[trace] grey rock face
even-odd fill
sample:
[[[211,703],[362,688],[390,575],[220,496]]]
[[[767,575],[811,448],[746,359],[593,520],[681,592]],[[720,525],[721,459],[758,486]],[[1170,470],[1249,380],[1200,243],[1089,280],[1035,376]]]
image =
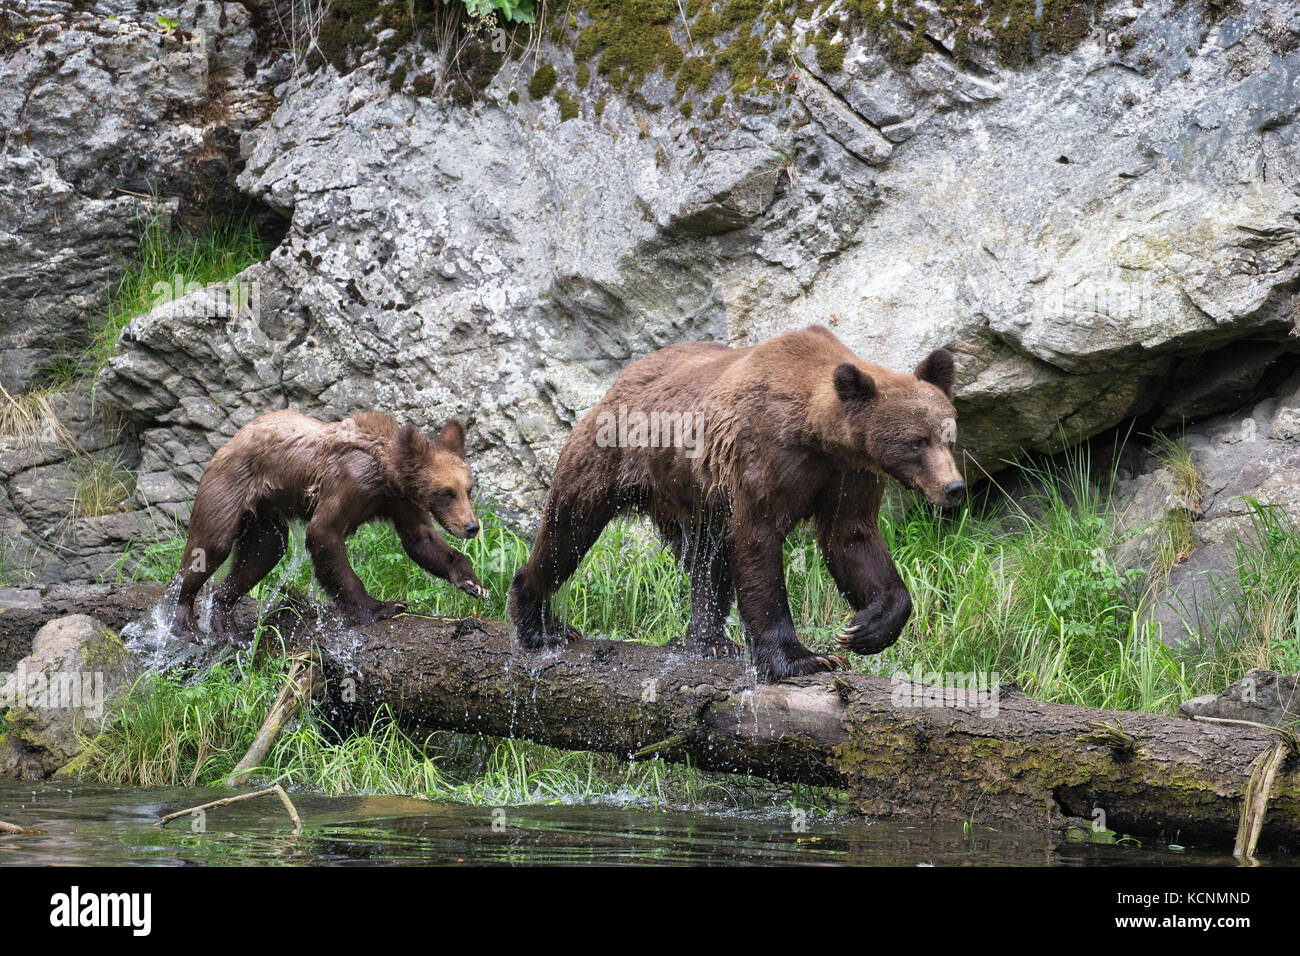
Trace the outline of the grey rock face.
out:
[[[81,749],[81,736],[94,731],[109,713],[115,696],[129,684],[132,663],[120,639],[93,617],[74,615],[49,621],[36,635],[30,655],[19,661],[0,687],[0,700],[8,730],[0,747],[0,775],[41,778],[64,768]]]
[[[243,76],[255,42],[249,12],[239,3],[191,2],[170,11],[180,26],[173,32],[158,27],[155,8],[143,13],[132,3],[105,3],[88,10],[55,0],[10,0],[3,5],[11,30],[23,39],[0,60],[0,114],[8,118],[0,158],[0,383],[14,393],[28,385],[44,363],[66,356],[76,357],[89,339],[92,322],[120,273],[120,260],[135,255],[142,217],[150,216],[148,197],[196,199],[215,205],[239,200],[233,187],[239,134],[266,116],[270,101]]]
[[[195,206],[243,208],[249,200],[234,189],[240,134],[268,116],[272,100],[262,89],[282,80],[283,65],[257,59],[251,14],[240,4],[191,0],[180,7],[144,10],[130,0],[105,0],[89,7],[52,0],[10,0],[0,10],[8,44],[0,64],[0,113],[9,118],[0,155],[0,383],[12,396],[32,383],[47,362],[79,358],[123,265],[136,251],[143,218],[155,217],[162,229],[193,214]],[[141,453],[132,428],[82,385],[51,397],[36,426],[0,435],[0,584],[99,580],[130,569],[167,514],[149,509],[143,495],[130,510],[109,503],[88,511],[77,503],[78,487],[88,487],[97,468],[112,481],[134,486]],[[158,25],[159,14],[176,20],[175,31]]]
[[[1261,669],[1253,669],[1218,695],[1205,695],[1182,703],[1178,709],[1178,716],[1190,718],[1197,716],[1234,720],[1242,720],[1273,726],[1285,726],[1300,720],[1300,674],[1283,674]]]
[[[82,386],[53,396],[44,412],[44,426],[37,434],[0,436],[0,579],[10,584],[113,579],[118,569],[128,574],[141,555],[135,544],[153,539],[163,515],[126,507],[134,472],[139,463],[139,450],[131,430],[101,407],[95,407],[88,389]],[[121,483],[116,498],[96,501],[96,481]]]
[[[1254,535],[1251,500],[1266,508],[1275,507],[1292,516],[1300,515],[1300,434],[1293,428],[1300,402],[1300,372],[1293,372],[1267,397],[1234,414],[1214,416],[1186,429],[1183,438],[1188,460],[1204,483],[1198,495],[1190,495],[1167,466],[1151,460],[1149,468],[1118,482],[1115,504],[1123,519],[1122,529],[1131,532],[1119,547],[1115,558],[1122,566],[1154,565],[1164,522],[1181,517],[1192,519],[1190,549],[1177,560],[1155,590],[1150,606],[1166,643],[1173,645],[1232,638],[1233,623],[1224,619],[1224,595],[1239,592],[1238,551]],[[1279,363],[1284,373],[1290,363]]]
[[[962,72],[936,51],[903,71],[855,40],[837,73],[821,69],[798,20],[791,71],[774,94],[747,93],[714,120],[640,108],[595,80],[579,97],[579,117],[561,123],[554,101],[530,102],[521,70],[509,63],[474,109],[449,109],[387,89],[375,59],[342,79],[328,70],[288,84],[273,118],[244,136],[241,188],[292,218],[290,234],[268,262],[244,274],[260,290],[260,313],[225,322],[164,312],[138,319],[100,383],[102,395],[142,424],[141,500],[180,514],[213,444],[257,412],[288,405],[329,418],[376,406],[431,428],[453,413],[469,419],[472,460],[484,491],[529,523],[568,430],[627,361],[669,342],[705,337],[742,345],[812,322],[826,322],[865,359],[908,369],[935,345],[959,351],[959,444],[989,471],[1022,449],[1053,449],[1110,427],[1137,411],[1176,406],[1218,351],[1236,342],[1285,352],[1300,269],[1295,122],[1300,100],[1296,5],[1250,2],[1212,24],[1192,5],[1169,1],[1112,9],[1078,50],[1011,72],[973,51],[979,71]],[[652,77],[643,91],[649,103],[667,103],[672,85]],[[1224,410],[1209,393],[1184,402],[1201,416]],[[572,74],[567,52],[544,50],[565,77]],[[1128,48],[1111,41],[1120,29],[1137,38]],[[404,51],[414,74],[426,52]]]

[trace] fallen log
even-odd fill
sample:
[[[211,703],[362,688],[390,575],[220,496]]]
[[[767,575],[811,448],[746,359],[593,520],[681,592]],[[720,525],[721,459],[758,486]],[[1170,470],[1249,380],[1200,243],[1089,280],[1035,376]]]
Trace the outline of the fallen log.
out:
[[[408,615],[356,630],[311,628],[328,682],[327,699],[342,713],[365,721],[382,703],[390,706],[401,726],[417,740],[436,730],[472,732],[639,758],[652,755],[706,769],[843,788],[857,810],[874,817],[959,821],[994,826],[1059,827],[1099,823],[1122,833],[1159,835],[1171,842],[1211,841],[1232,846],[1257,759],[1276,748],[1278,735],[1268,729],[1038,702],[1007,686],[993,700],[871,676],[828,674],[755,687],[740,661],[698,659],[666,648],[597,639],[583,639],[561,650],[527,653],[512,646],[507,623],[476,619],[436,619]],[[1276,767],[1260,847],[1300,844],[1300,762],[1293,751]]]
[[[954,691],[927,691],[873,676],[828,674],[775,685],[753,685],[741,662],[697,659],[669,649],[587,638],[558,651],[525,652],[511,646],[508,624],[486,620],[407,616],[357,629],[340,628],[299,610],[274,623],[301,648],[314,644],[328,682],[324,706],[364,724],[385,703],[417,741],[438,729],[528,739],[564,748],[598,750],[637,760],[656,755],[671,762],[843,789],[857,809],[872,817],[970,822],[975,825],[1045,827],[1102,824],[1115,831],[1231,847],[1239,829],[1259,833],[1259,847],[1300,846],[1300,761],[1292,748],[1272,767],[1266,802],[1252,781],[1258,769],[1268,770],[1282,734],[1244,722],[1183,719],[1038,702],[1006,686],[992,709],[986,702],[960,706]],[[96,596],[116,614],[146,615],[162,589],[131,587]],[[24,615],[24,630],[71,610],[62,600]],[[240,625],[251,626],[255,615],[241,607]]]

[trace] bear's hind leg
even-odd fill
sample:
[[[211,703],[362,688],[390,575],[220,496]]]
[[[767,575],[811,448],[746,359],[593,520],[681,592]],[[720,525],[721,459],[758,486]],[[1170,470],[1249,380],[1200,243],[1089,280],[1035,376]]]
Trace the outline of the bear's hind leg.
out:
[[[179,573],[181,584],[171,629],[174,634],[193,643],[201,643],[194,607],[195,599],[204,584],[225,561],[230,552],[234,536],[234,527],[211,529],[196,500]]]
[[[848,661],[838,654],[815,654],[800,643],[796,635],[784,581],[782,536],[769,529],[761,528],[733,534],[733,576],[740,613],[760,680],[770,682],[796,676],[848,667]]]
[[[277,516],[247,514],[241,519],[234,546],[234,553],[229,574],[217,587],[214,593],[212,616],[213,633],[232,645],[240,642],[230,617],[236,603],[273,570],[287,550],[288,532],[286,523]]]
[[[687,652],[706,658],[742,657],[744,648],[727,638],[725,626],[734,598],[730,555],[725,523],[701,522],[689,533],[684,533],[677,523],[658,523],[662,533],[687,571],[691,592],[690,618],[684,640],[669,642],[676,647],[679,643]]]
[[[561,486],[561,475],[557,472],[529,558],[515,575],[510,588],[508,611],[520,644],[525,648],[536,649],[559,645],[582,636],[558,618],[550,608],[551,597],[572,574],[617,510],[603,503],[590,510],[582,510],[566,498],[555,493],[555,488]]]

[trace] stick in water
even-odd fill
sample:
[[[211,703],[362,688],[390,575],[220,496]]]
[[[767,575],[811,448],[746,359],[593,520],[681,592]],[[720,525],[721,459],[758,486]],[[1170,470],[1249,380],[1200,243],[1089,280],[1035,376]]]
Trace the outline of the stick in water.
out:
[[[0,822],[0,834],[38,834],[43,832],[37,829],[25,827],[1,821]]]
[[[300,834],[302,829],[302,821],[293,803],[279,784],[268,788],[240,795],[220,799],[198,806],[175,812],[162,817],[154,826],[163,827],[175,820],[202,811],[272,794],[278,796],[295,825],[293,832],[294,836]]]

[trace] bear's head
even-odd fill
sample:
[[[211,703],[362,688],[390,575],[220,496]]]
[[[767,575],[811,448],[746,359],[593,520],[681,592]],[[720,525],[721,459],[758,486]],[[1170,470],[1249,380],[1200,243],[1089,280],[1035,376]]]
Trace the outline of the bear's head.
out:
[[[444,426],[436,440],[432,443],[414,426],[408,423],[399,428],[397,439],[397,464],[400,486],[405,495],[425,508],[449,533],[462,538],[473,538],[479,532],[479,525],[471,505],[473,481],[464,459],[466,432],[464,424],[459,419],[451,419]]]
[[[931,352],[909,376],[892,373],[877,380],[854,362],[842,362],[833,371],[833,386],[845,412],[850,416],[855,446],[870,459],[873,469],[898,480],[903,485],[921,492],[930,502],[944,508],[958,505],[965,496],[965,485],[952,454],[956,417],[952,401],[954,378],[953,355],[944,348]]]

